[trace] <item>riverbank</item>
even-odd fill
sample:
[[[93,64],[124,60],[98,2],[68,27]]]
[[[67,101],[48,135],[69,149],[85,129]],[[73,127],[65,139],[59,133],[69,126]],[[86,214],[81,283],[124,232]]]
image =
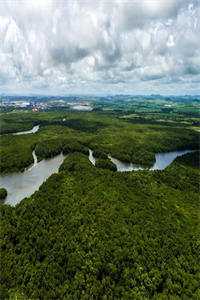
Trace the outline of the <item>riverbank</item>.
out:
[[[20,202],[23,198],[31,196],[34,192],[38,190],[45,180],[54,173],[58,172],[59,168],[63,162],[65,157],[62,153],[58,155],[51,159],[38,161],[35,151],[32,152],[34,163],[23,172],[19,173],[14,173],[5,175],[0,177],[0,186],[8,190],[8,194],[5,200],[5,204],[15,205]],[[190,150],[186,150],[184,151],[179,151],[164,153],[159,153],[155,155],[156,160],[154,164],[150,169],[146,169],[141,166],[135,165],[131,163],[125,163],[118,160],[108,155],[108,157],[116,167],[118,172],[127,172],[143,170],[147,170],[151,171],[156,170],[163,170],[173,162],[176,158],[188,153],[193,152]],[[88,159],[94,167],[96,160],[93,154],[93,150],[89,149],[89,154]]]

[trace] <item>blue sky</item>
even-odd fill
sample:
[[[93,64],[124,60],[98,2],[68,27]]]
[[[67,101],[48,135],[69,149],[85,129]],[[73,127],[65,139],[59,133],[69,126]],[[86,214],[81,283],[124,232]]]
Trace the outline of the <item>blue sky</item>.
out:
[[[0,91],[6,93],[15,93],[28,94],[32,93],[59,94],[104,94],[108,93],[151,94],[155,93],[168,94],[200,94],[200,0],[172,0],[92,1],[35,0],[23,1],[0,1]]]

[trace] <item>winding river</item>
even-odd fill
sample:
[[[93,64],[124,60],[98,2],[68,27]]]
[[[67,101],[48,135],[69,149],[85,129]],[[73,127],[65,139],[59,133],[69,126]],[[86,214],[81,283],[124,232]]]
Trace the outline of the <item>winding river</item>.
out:
[[[5,204],[15,205],[23,199],[32,195],[36,191],[37,191],[44,181],[54,173],[58,172],[60,166],[64,160],[65,157],[62,153],[50,159],[38,162],[37,157],[34,150],[32,153],[34,161],[34,163],[22,173],[19,172],[0,176],[0,187],[6,188],[8,194],[5,200]],[[156,160],[154,164],[149,170],[162,170],[172,163],[176,157],[183,155],[187,153],[192,152],[191,150],[185,150],[183,151],[173,151],[165,153],[158,153],[154,156]],[[117,166],[117,171],[122,172],[136,171],[141,170],[145,170],[141,166],[130,163],[126,163],[119,160],[109,155],[108,154],[108,158]],[[12,135],[18,135],[36,133],[39,129],[40,125],[35,125],[31,130],[14,133]],[[89,154],[88,158],[91,163],[95,166],[95,158],[93,155],[93,150],[89,149]]]
[[[18,132],[12,134],[15,135],[20,135],[27,134],[36,133],[39,129],[40,125],[35,125],[37,126],[34,126],[31,130]]]
[[[157,153],[155,156],[156,160],[153,166],[153,167],[150,168],[150,170],[163,170],[173,162],[176,158],[185,154],[193,152],[193,150],[182,150],[178,151],[174,151],[165,153]]]
[[[54,173],[58,172],[59,168],[63,161],[65,157],[63,154],[58,155],[53,158],[47,160],[43,160],[38,163],[35,152],[33,150],[32,154],[34,159],[34,163],[22,173],[18,172],[18,173],[7,174],[0,177],[0,187],[6,188],[8,192],[7,198],[5,200],[5,204],[15,205],[23,199],[32,195],[36,191],[37,191],[44,181]],[[156,160],[154,165],[148,170],[161,170],[165,169],[168,165],[172,163],[175,158],[184,154],[191,152],[191,150],[187,150],[183,151],[176,151],[165,153],[159,153],[155,155]],[[130,163],[125,163],[109,155],[110,160],[117,166],[117,171],[122,172],[135,171],[144,169],[140,166]],[[89,161],[95,166],[95,158],[93,155],[93,151],[89,148]]]
[[[89,149],[89,160],[95,167],[95,161],[96,163],[95,157],[93,155],[93,150]]]
[[[62,163],[64,159],[63,154],[58,155],[53,158],[47,160],[43,160],[37,163],[37,158],[34,151],[33,153],[34,164],[21,173],[20,172],[16,173],[8,174],[0,177],[0,187],[3,187],[7,189],[8,194],[5,201],[6,204],[15,205],[20,202],[23,198],[31,196],[42,184],[51,174],[58,172],[59,167]]]
[[[149,169],[146,169],[136,164],[123,162],[117,159],[112,157],[113,156],[108,155],[108,158],[116,165],[118,173],[119,172],[126,172],[142,170],[163,170],[172,163],[175,159],[175,158],[191,152],[193,152],[193,150],[180,150],[178,151],[174,151],[163,153],[157,153],[155,156],[156,161],[155,162],[153,166]],[[89,159],[94,166],[95,164],[95,157],[93,156],[93,152],[92,150],[88,150],[90,151],[89,155]]]

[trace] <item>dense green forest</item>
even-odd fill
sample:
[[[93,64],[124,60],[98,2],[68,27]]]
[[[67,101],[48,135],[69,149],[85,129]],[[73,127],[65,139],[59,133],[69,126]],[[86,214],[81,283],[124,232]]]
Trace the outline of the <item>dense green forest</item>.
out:
[[[198,184],[199,176],[199,170],[188,163],[193,160],[194,153],[190,154],[190,160],[186,156],[187,168],[184,162],[184,158],[178,159],[164,171],[158,171],[152,172],[144,171],[125,173],[114,172],[92,166],[85,155],[76,152],[67,156],[58,174],[52,175],[31,198],[25,199],[14,208],[6,205],[1,205],[1,278],[2,292],[1,299],[8,299],[9,294],[18,293],[26,299],[199,299],[200,295],[199,277],[200,273],[200,246],[198,241],[200,236]]]
[[[148,166],[153,163],[157,152],[181,149],[199,149],[199,133],[191,128],[150,124],[135,124],[117,117],[99,113],[74,113],[51,112],[47,113],[18,113],[25,124],[40,124],[40,130],[34,134],[15,136],[10,134],[2,136],[0,145],[1,163],[1,173],[22,170],[33,161],[32,152],[34,148],[39,160],[52,157],[61,152],[67,155],[57,174],[52,174],[32,196],[23,200],[16,207],[0,204],[1,220],[1,265],[0,278],[1,290],[0,299],[40,300],[86,299],[132,299],[137,300],[200,299],[200,248],[199,151],[195,151],[178,158],[163,171],[141,171],[120,173],[107,158],[107,153],[119,159]],[[88,148],[93,148],[97,166],[92,165],[88,159]],[[5,115],[4,122],[16,123],[16,117]],[[63,125],[60,120],[65,119]]]
[[[98,159],[96,159],[96,161],[95,165],[97,168],[108,169],[112,171],[117,171],[117,168],[115,164],[111,162],[109,158],[104,159],[100,158]]]
[[[108,154],[123,161],[131,162],[149,167],[152,166],[155,160],[155,153],[175,150],[188,149],[198,149],[199,133],[189,127],[184,128],[172,125],[170,126],[146,124],[133,124],[116,116],[112,116],[93,112],[89,113],[77,113],[55,112],[42,113],[16,112],[17,113],[2,114],[4,124],[10,124],[14,127],[17,123],[17,117],[20,125],[15,131],[21,130],[21,122],[25,126],[29,124],[40,124],[40,128],[37,133],[17,136],[10,134],[1,136],[0,145],[0,173],[6,173],[23,170],[33,162],[32,152],[34,148],[40,159],[51,157],[60,152],[69,153],[71,148],[72,152],[76,151],[85,152],[88,147],[96,151],[97,156],[101,153]]]
[[[0,201],[3,201],[7,196],[7,190],[4,188],[0,188]]]

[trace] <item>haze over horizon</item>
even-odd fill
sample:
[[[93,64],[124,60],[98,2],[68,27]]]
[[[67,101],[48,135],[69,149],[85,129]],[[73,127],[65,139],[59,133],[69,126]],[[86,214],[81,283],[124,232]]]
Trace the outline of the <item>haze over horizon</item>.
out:
[[[152,94],[175,95],[200,95],[200,0],[168,0],[102,1],[56,1],[50,0],[10,1],[0,1],[0,92],[7,94],[46,94],[50,95],[87,94],[126,94],[145,95]]]

